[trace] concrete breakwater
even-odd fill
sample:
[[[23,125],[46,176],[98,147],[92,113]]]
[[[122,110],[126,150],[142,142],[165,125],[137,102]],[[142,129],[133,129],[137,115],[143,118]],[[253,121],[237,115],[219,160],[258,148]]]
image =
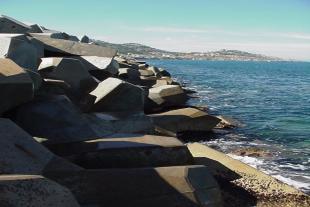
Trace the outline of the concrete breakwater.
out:
[[[207,147],[197,143],[186,146],[179,138],[185,139],[187,134],[204,133],[211,131],[215,127],[224,127],[228,125],[225,121],[193,106],[186,106],[190,91],[186,91],[180,84],[174,81],[168,71],[149,65],[145,62],[120,57],[114,49],[99,46],[92,43],[86,35],[80,41],[77,37],[36,25],[28,25],[3,15],[0,19],[0,115],[0,190],[0,206],[155,206],[254,206],[309,206],[310,201],[308,196],[260,172]]]

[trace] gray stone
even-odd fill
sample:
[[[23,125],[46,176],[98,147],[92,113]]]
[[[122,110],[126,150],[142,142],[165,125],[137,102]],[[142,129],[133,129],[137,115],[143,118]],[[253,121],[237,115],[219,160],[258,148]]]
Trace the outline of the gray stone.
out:
[[[82,43],[89,43],[90,41],[89,37],[85,35],[84,35],[81,40]]]
[[[146,70],[139,70],[141,76],[154,76],[155,75],[153,71],[149,69],[144,69]]]
[[[103,113],[85,114],[85,116],[88,120],[93,130],[97,132],[100,136],[97,137],[108,137],[112,134],[127,133],[133,133],[154,134],[154,126],[152,122],[151,118],[143,114],[138,114],[132,115],[133,112],[125,112],[123,113],[105,114]],[[130,113],[131,115],[127,114]]]
[[[173,207],[177,206],[188,207],[201,207],[205,206],[216,207],[221,206],[221,193],[215,180],[209,173],[206,167],[202,166],[181,166],[179,167],[145,168],[127,169],[90,170],[85,171],[61,173],[48,175],[49,177],[62,185],[67,187],[74,194],[80,205],[107,206],[121,207],[125,206],[144,207],[156,207],[160,206],[165,207]]]
[[[171,75],[167,70],[160,68],[159,67],[160,72],[163,77],[171,77]]]
[[[38,66],[40,62],[40,58],[43,57],[43,45],[34,40],[30,39],[25,35],[13,34],[0,34],[0,57],[4,57],[12,59],[15,63],[24,68],[36,71]]]
[[[200,132],[209,131],[213,129],[220,121],[217,117],[208,115],[208,114],[200,110],[193,108],[184,108],[182,109],[174,110],[159,114],[151,115],[152,118],[157,131],[163,134],[171,136],[177,136],[178,133],[185,132]]]
[[[96,96],[97,98],[94,105],[91,110],[93,111],[100,112],[128,113],[132,114],[137,113],[143,113],[144,103],[144,90],[141,88],[116,78],[108,78],[99,84],[97,88],[89,94]]]
[[[29,101],[33,98],[34,93],[33,88],[33,83],[31,79],[27,73],[20,67],[11,60],[7,59],[0,58],[0,100],[1,98],[0,105],[0,114],[19,105]]]
[[[148,68],[149,71],[150,69],[157,78],[161,78],[162,76],[161,71],[159,70],[160,69],[154,66],[151,66],[149,67]]]
[[[95,89],[98,84],[92,76],[88,72],[88,71],[80,61],[72,58],[42,58],[42,61],[39,67],[39,72],[43,78],[51,79],[62,80],[69,84],[71,89],[76,92],[80,94],[85,94]]]
[[[27,32],[30,33],[43,33],[44,31],[42,27],[37,24],[30,25],[31,29]]]
[[[41,35],[37,35],[32,33],[31,35],[37,40],[43,44],[44,46],[45,53],[46,57],[65,56],[90,56],[109,57],[113,57],[116,55],[117,51],[114,49],[95,45],[77,42],[72,41],[68,40],[55,39],[45,36]]]
[[[57,171],[76,170],[80,170],[81,168],[63,160],[63,159],[56,156],[40,144],[33,139],[32,137],[17,126],[9,119],[0,119],[0,174],[42,174],[46,172]]]
[[[37,207],[41,206],[56,207],[76,207],[80,206],[70,191],[66,188],[60,185],[53,181],[47,179],[41,176],[33,175],[0,175],[0,187],[1,191],[0,198],[0,206],[5,207]]]
[[[27,72],[33,83],[33,85],[34,91],[38,91],[40,88],[42,84],[43,80],[40,74],[39,73],[32,70],[27,69],[23,69]]]
[[[183,89],[178,85],[163,85],[158,87],[149,89],[148,101],[146,106],[146,110],[149,110],[153,108],[160,107],[181,106],[185,104],[188,98],[185,93]]]
[[[142,63],[142,64],[137,62],[133,64],[137,64],[140,70],[146,70],[148,66],[146,63]]]
[[[68,40],[76,42],[79,42],[80,41],[78,37],[77,36],[69,35]]]
[[[30,26],[25,24],[10,17],[3,15],[1,15],[0,18],[0,33],[25,33],[31,30],[31,28]]]
[[[73,57],[79,60],[84,64],[88,71],[97,70],[104,70],[111,74],[112,75],[114,75],[118,73],[118,70],[111,66],[113,63],[113,58],[109,57],[88,56],[87,56],[82,56],[78,57]]]
[[[88,169],[115,168],[122,168],[168,166],[172,166],[193,164],[193,159],[186,146],[181,142],[175,138],[149,135],[129,134],[119,134],[112,137],[82,142],[71,143],[56,145],[49,145],[48,148],[55,153],[78,165]]]
[[[133,84],[137,85],[141,85],[141,80],[139,71],[131,68],[120,68],[119,70],[118,77],[121,79]]]
[[[90,126],[88,121],[78,109],[72,103],[66,96],[58,95],[60,96],[38,97],[32,101],[17,108],[15,113],[12,119],[21,127],[30,134],[35,137],[45,138],[51,143],[63,143],[67,142],[88,140],[98,138],[97,134]]]

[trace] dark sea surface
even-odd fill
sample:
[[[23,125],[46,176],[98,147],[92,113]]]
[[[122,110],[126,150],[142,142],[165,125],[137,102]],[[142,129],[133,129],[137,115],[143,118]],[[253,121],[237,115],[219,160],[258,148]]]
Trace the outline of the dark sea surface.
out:
[[[310,63],[304,62],[253,62],[231,61],[194,61],[172,60],[147,60],[150,64],[167,69],[178,81],[184,84],[189,88],[196,90],[199,98],[191,99],[188,104],[202,106],[208,106],[211,114],[231,117],[241,122],[243,127],[225,132],[203,143],[217,148],[235,158],[240,160],[308,193],[310,192]],[[240,148],[257,147],[269,151],[271,155],[262,158],[244,157],[234,155],[229,153]]]

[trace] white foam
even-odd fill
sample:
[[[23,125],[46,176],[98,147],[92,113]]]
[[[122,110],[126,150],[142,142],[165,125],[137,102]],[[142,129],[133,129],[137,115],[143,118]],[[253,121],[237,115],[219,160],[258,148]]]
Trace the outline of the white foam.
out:
[[[294,180],[290,178],[284,177],[281,175],[274,175],[272,176],[279,180],[287,184],[297,188],[299,189],[301,188],[306,189],[310,189],[310,183],[301,182]]]
[[[309,181],[303,182],[295,180],[286,176],[286,177],[283,176],[279,174],[281,172],[277,171],[280,169],[273,168],[275,169],[270,169],[272,165],[265,162],[261,159],[245,156],[239,156],[231,154],[228,154],[228,156],[232,157],[232,158],[240,161],[250,166],[260,170],[265,173],[281,181],[298,189],[310,190],[310,180],[308,176],[301,176],[305,179]],[[294,169],[298,169],[303,170],[309,169],[307,167],[300,165],[296,165],[288,164],[286,165],[281,165],[284,166],[289,166]],[[267,166],[267,164],[269,168],[268,170],[263,166]]]

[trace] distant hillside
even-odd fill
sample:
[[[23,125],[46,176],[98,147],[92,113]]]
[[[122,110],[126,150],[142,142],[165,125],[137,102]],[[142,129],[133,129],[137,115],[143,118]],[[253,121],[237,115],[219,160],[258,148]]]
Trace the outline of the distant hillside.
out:
[[[134,43],[117,44],[111,43],[106,42],[98,40],[92,40],[95,44],[114,48],[118,50],[119,54],[132,58],[156,59],[181,59],[204,60],[232,60],[255,61],[279,61],[283,59],[274,57],[264,56],[266,55],[255,54],[247,52],[235,50],[222,50],[211,52],[207,52],[203,53],[197,52],[186,53],[176,52],[171,52],[150,47],[145,45]]]

